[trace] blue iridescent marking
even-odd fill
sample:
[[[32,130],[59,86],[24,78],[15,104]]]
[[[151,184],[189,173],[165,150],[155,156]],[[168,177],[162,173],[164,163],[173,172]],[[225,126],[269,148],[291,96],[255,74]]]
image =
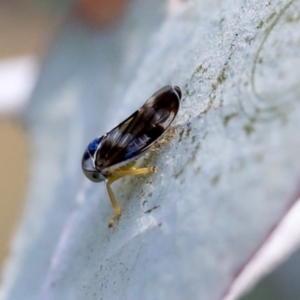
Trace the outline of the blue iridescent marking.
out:
[[[94,154],[97,149],[102,137],[99,137],[95,139],[89,144],[88,149],[89,152],[91,156],[94,156]]]
[[[137,145],[133,145],[128,149],[127,147],[127,152],[124,156],[124,160],[126,160],[131,158],[135,156],[136,156],[138,150],[136,146]]]

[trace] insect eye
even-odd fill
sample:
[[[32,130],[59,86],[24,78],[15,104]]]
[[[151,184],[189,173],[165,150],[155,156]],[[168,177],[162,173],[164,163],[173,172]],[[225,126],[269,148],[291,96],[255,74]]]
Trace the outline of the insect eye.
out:
[[[99,137],[95,139],[89,144],[88,149],[89,152],[91,156],[93,156],[98,147],[99,144],[101,140],[101,137]]]
[[[89,179],[94,182],[100,182],[106,179],[105,178],[103,175],[103,174],[97,172],[93,172],[85,171],[84,172],[88,179]]]

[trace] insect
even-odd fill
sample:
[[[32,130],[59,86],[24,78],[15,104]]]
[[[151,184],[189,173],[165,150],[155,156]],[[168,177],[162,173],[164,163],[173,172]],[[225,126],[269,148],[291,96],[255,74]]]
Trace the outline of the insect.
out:
[[[173,121],[177,114],[181,98],[181,89],[177,86],[167,85],[156,92],[144,105],[116,127],[102,136],[95,138],[88,146],[84,153],[82,160],[82,169],[87,178],[94,182],[99,182],[104,181],[112,204],[115,215],[107,226],[113,227],[115,221],[119,219],[121,215],[121,210],[111,188],[111,184],[122,177],[129,175],[137,175],[156,172],[156,167],[136,168],[134,166],[137,159],[158,142],[162,137]]]

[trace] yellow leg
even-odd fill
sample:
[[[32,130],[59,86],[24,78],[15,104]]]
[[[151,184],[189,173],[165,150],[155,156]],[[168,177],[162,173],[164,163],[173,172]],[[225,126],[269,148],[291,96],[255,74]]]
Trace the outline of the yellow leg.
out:
[[[149,173],[152,173],[156,171],[156,167],[142,168],[138,168],[138,169],[131,167],[131,168],[127,170],[123,170],[119,169],[114,171],[112,174],[113,177],[117,177],[117,179],[116,180],[124,176],[131,175],[137,175]]]
[[[112,204],[115,215],[113,219],[109,222],[108,227],[113,227],[114,222],[118,220],[120,217],[122,212],[117,202],[113,192],[110,186],[112,182],[111,181],[107,181],[106,185],[109,196]]]
[[[143,168],[139,168],[137,169],[133,167],[134,163],[132,163],[115,170],[115,171],[112,172],[108,179],[106,183],[107,190],[112,204],[115,215],[113,219],[109,222],[108,227],[113,227],[114,222],[118,220],[120,217],[122,212],[120,207],[119,206],[112,190],[110,186],[113,182],[125,176],[130,175],[137,175],[149,173],[152,173],[156,171],[156,167]]]

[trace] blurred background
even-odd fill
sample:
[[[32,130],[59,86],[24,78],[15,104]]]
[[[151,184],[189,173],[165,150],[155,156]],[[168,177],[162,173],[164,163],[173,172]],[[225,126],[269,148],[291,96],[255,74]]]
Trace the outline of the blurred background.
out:
[[[29,179],[28,171],[30,155],[29,146],[26,140],[26,125],[22,121],[22,109],[29,97],[38,76],[39,61],[46,53],[47,46],[51,45],[51,39],[57,27],[66,18],[79,17],[86,23],[98,30],[105,30],[115,24],[121,17],[126,8],[127,0],[82,0],[78,1],[68,0],[45,1],[31,0],[18,0],[6,1],[0,0],[0,130],[0,140],[2,141],[0,149],[0,233],[0,269],[2,269],[5,257],[8,253],[11,239],[21,216],[26,190],[26,185]]]
[[[57,21],[52,17],[60,13],[42,1],[15,1],[0,1],[0,74],[1,82],[0,99],[1,107],[9,107],[0,113],[0,140],[2,141],[0,149],[0,196],[0,237],[1,241],[0,248],[0,268],[2,269],[4,259],[8,252],[10,240],[20,218],[28,179],[28,147],[22,121],[17,117],[16,113],[27,99],[35,81],[36,75],[32,70],[36,68],[34,65],[35,57],[42,52],[43,46],[49,39]],[[24,73],[23,79],[18,83],[18,74]],[[14,101],[17,105],[16,110],[13,106]],[[10,104],[12,107],[10,111]]]
[[[72,17],[72,13],[82,18],[87,24],[100,30],[104,30],[108,27],[113,26],[123,15],[129,0],[109,1],[111,0],[52,1],[22,0],[0,1],[0,134],[1,145],[0,150],[0,237],[1,241],[0,248],[0,271],[9,250],[9,245],[22,211],[26,189],[26,185],[29,179],[29,146],[26,139],[25,129],[21,117],[21,111],[30,95],[38,75],[38,62],[45,52],[58,25],[67,17]],[[243,298],[245,300],[256,299],[300,299],[300,288],[297,281],[300,275],[299,267],[300,253],[298,250],[289,260],[260,282],[255,289]]]

